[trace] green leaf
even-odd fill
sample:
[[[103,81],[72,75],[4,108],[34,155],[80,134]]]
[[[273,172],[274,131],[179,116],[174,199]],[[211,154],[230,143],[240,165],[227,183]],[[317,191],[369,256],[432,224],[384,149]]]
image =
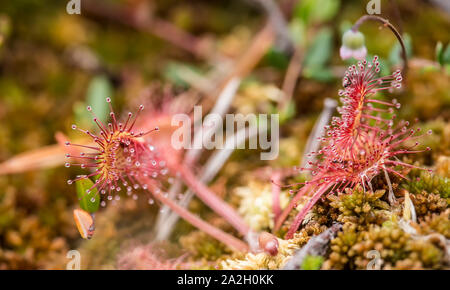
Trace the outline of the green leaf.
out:
[[[86,104],[91,106],[93,111],[102,122],[106,122],[109,112],[109,107],[105,99],[112,96],[113,90],[108,78],[105,76],[101,75],[93,78],[90,83],[87,90]]]
[[[305,57],[305,61],[304,63],[305,67],[310,68],[321,68],[329,61],[332,54],[333,45],[332,32],[329,28],[325,28],[320,30],[316,37],[314,38],[313,42],[309,48]]]
[[[269,110],[271,114],[279,114],[279,121],[280,125],[283,125],[284,124],[295,116],[296,112],[295,102],[291,101],[289,101],[283,109],[279,111],[277,107],[275,106],[271,106],[270,110]]]
[[[300,18],[302,20],[306,23],[311,23],[309,22],[318,23],[328,21],[332,19],[336,15],[339,10],[340,4],[340,0],[301,0],[303,1],[298,1],[298,3],[294,9],[294,17]]]
[[[301,266],[301,269],[306,270],[319,270],[321,267],[324,260],[325,259],[321,256],[317,256],[309,255],[305,257]]]
[[[289,33],[293,41],[296,45],[304,44],[304,41],[306,38],[307,31],[306,33],[307,28],[303,21],[301,19],[295,18],[289,23]]]
[[[336,78],[335,77],[333,73],[330,69],[319,67],[313,67],[309,68],[305,68],[303,75],[307,78],[313,79],[322,82],[328,82],[332,81]]]
[[[204,77],[201,71],[196,67],[189,65],[177,62],[171,62],[167,64],[164,70],[164,77],[169,81],[173,83],[177,86],[187,88],[191,86],[186,80],[186,76],[192,79],[197,77],[200,79]]]
[[[401,53],[402,49],[400,43],[399,44],[398,40],[391,50],[389,56],[389,63],[392,65],[396,65],[402,63],[403,59]],[[407,34],[406,33],[403,35],[403,39],[406,51],[407,56],[409,59],[412,55],[412,41],[411,37]]]
[[[446,47],[446,49],[442,52],[441,61],[442,61],[442,65],[450,64],[450,42]]]
[[[100,196],[96,188],[90,189],[93,187],[94,183],[88,178],[76,181],[76,186],[77,194],[79,201],[81,209],[82,209],[90,213],[94,213],[98,210],[100,203]],[[91,191],[88,193],[87,191],[91,189]]]
[[[436,61],[442,65],[443,64],[442,59],[443,50],[443,46],[442,42],[439,41],[436,45],[435,51],[436,57]]]
[[[267,64],[271,66],[279,69],[282,70],[286,69],[289,63],[289,59],[285,54],[280,51],[279,51],[272,47],[267,53],[264,60]]]

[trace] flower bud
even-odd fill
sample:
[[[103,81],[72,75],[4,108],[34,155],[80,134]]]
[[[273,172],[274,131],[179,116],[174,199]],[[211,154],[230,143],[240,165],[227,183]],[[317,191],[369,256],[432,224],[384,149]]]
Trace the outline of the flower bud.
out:
[[[364,59],[367,53],[367,50],[364,44],[364,35],[358,31],[354,31],[350,29],[343,34],[342,41],[342,45],[340,49],[340,55],[343,60],[347,59],[352,57],[356,59],[360,60]]]
[[[270,256],[274,256],[277,255],[278,251],[279,244],[277,238],[273,235],[269,233],[265,232],[263,232],[259,235],[258,239],[260,248],[266,253],[272,255]]]

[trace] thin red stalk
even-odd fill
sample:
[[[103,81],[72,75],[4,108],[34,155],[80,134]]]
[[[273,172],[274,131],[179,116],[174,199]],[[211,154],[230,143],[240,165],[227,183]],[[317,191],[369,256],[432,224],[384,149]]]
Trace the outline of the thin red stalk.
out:
[[[222,200],[218,198],[216,194],[209,190],[204,184],[199,181],[189,168],[183,165],[179,165],[174,168],[170,168],[175,172],[179,172],[180,176],[192,191],[207,205],[214,211],[221,216],[226,220],[241,234],[245,236],[249,233],[250,229],[244,221],[236,212],[232,207]]]
[[[291,239],[303,220],[305,216],[316,203],[323,194],[331,187],[332,183],[328,183],[319,187],[319,188],[316,192],[311,198],[308,202],[301,210],[297,215],[291,225],[285,237],[287,239]]]
[[[274,227],[274,231],[278,231],[286,218],[287,218],[289,214],[296,206],[301,197],[305,195],[310,189],[311,191],[311,187],[307,185],[303,186],[300,190],[283,211],[277,220]]]
[[[237,251],[248,252],[249,249],[246,243],[240,240],[233,236],[228,234],[206,222],[197,216],[191,213],[187,210],[179,205],[171,199],[166,197],[162,193],[157,193],[152,195],[153,197],[169,207],[181,217],[190,223],[194,226],[220,241],[229,247]]]
[[[281,174],[280,172],[276,172],[272,177],[272,208],[274,215],[274,219],[275,223],[277,219],[280,214],[281,214],[280,197],[281,188],[277,185],[280,183],[281,179]]]

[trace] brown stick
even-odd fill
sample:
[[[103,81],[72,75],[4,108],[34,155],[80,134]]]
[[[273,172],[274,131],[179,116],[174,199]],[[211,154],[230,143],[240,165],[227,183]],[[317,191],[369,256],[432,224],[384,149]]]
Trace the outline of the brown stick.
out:
[[[122,5],[109,5],[100,0],[90,1],[84,0],[81,6],[83,10],[82,15],[85,13],[90,16],[103,18],[120,23],[140,31],[146,32],[167,41],[180,48],[191,53],[200,58],[206,58],[206,53],[204,43],[202,40],[186,32],[181,30],[169,22],[155,17],[137,17],[137,13],[136,9],[131,9],[127,8]]]
[[[275,38],[275,34],[269,22],[254,38],[251,45],[237,61],[235,66],[233,70],[226,78],[223,82],[223,86],[227,84],[229,80],[233,79],[234,77],[238,77],[242,79],[244,77],[251,72],[265,54],[272,44]]]
[[[303,56],[303,48],[300,44],[296,49],[289,63],[282,87],[282,91],[284,92],[284,98],[279,102],[278,106],[278,110],[281,112],[285,110],[291,100],[294,93],[295,87],[302,70]]]

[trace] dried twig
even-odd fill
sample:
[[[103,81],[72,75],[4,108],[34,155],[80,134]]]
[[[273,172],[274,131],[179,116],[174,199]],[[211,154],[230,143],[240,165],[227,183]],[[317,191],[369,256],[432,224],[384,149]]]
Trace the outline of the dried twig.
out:
[[[286,74],[283,82],[282,89],[284,96],[282,100],[278,104],[278,111],[283,112],[289,104],[293,96],[294,90],[297,83],[298,79],[301,74],[302,70],[303,56],[304,58],[303,48],[300,44],[296,49],[292,57],[288,66]]]
[[[95,17],[99,17],[120,23],[140,31],[146,32],[164,40],[186,51],[187,51],[200,58],[204,58],[208,55],[204,41],[180,29],[171,23],[159,18],[145,14],[141,14],[144,7],[137,7],[137,9],[127,9],[127,7],[116,5],[107,4],[100,0],[93,1],[91,0],[85,0],[81,6],[82,10],[82,15],[84,14]]]

